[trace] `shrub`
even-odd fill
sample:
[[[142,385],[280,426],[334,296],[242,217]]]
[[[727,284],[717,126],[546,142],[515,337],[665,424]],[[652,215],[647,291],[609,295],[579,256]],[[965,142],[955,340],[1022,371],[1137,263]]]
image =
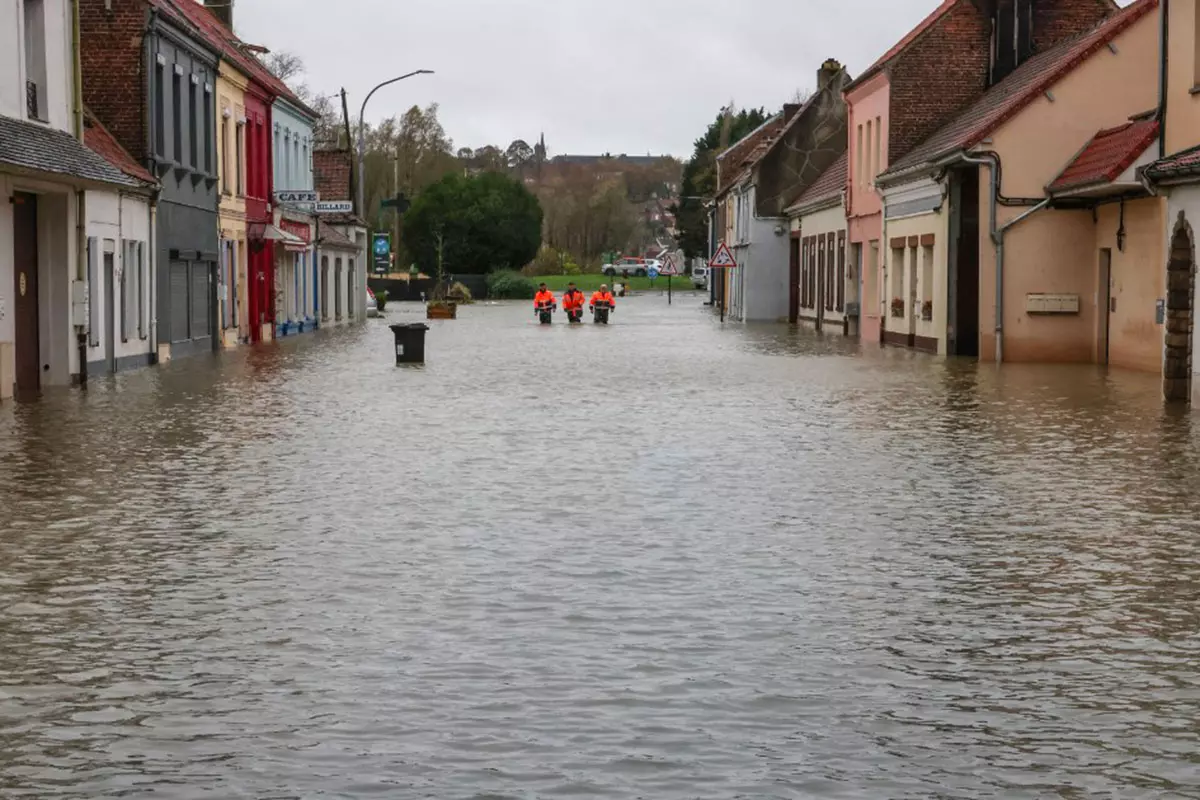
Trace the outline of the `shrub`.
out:
[[[536,284],[527,277],[515,271],[499,271],[489,275],[487,279],[489,297],[496,299],[532,299],[536,293]]]
[[[455,282],[451,287],[447,294],[448,298],[464,305],[474,304],[474,300],[471,292],[469,288],[461,282]]]
[[[375,293],[377,310],[380,312],[384,311],[388,298],[388,294],[387,290],[381,290]]]

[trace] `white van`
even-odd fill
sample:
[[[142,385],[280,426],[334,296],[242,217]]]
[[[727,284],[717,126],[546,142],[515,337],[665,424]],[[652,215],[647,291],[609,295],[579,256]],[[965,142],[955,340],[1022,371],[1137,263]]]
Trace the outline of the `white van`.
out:
[[[708,282],[708,269],[706,265],[698,264],[692,268],[691,276],[692,282],[694,287],[702,290],[707,288]]]

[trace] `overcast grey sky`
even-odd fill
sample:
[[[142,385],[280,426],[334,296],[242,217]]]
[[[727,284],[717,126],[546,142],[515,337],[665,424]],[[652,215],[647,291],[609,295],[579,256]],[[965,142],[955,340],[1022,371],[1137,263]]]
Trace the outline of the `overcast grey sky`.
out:
[[[517,137],[533,143],[543,130],[551,154],[591,152],[690,155],[693,143],[722,105],[779,107],[799,88],[813,86],[818,65],[828,57],[838,58],[856,76],[939,4],[936,0],[474,0],[235,0],[235,28],[245,41],[301,55],[308,69],[307,82],[314,91],[332,93],[345,86],[354,116],[367,90],[380,81],[421,67],[438,71],[380,90],[368,106],[367,119],[376,121],[415,104],[440,103],[440,119],[457,147],[505,146]]]

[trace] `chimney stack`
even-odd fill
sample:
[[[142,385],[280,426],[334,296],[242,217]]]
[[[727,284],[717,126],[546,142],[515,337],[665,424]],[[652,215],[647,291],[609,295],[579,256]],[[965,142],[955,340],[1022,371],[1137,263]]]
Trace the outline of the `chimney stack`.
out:
[[[233,12],[234,0],[204,0],[204,4],[214,15],[221,23],[231,31],[233,30]],[[193,0],[186,0],[190,2]]]
[[[826,60],[819,69],[817,75],[817,92],[821,91],[834,81],[843,68],[842,64],[835,59],[830,58]]]

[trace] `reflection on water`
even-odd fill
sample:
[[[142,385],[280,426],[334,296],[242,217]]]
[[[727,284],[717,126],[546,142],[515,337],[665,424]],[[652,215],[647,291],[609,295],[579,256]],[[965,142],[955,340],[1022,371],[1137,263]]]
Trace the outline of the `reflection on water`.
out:
[[[1154,377],[1077,367],[991,367],[869,347],[773,326],[720,326],[691,298],[672,306],[648,296],[622,304],[610,328],[535,325],[526,305],[472,306],[456,321],[433,324],[425,369],[396,369],[385,322],[127,375],[0,411],[0,796],[7,797],[795,797],[1200,797],[1200,677],[1197,432],[1189,413],[1162,409]]]

